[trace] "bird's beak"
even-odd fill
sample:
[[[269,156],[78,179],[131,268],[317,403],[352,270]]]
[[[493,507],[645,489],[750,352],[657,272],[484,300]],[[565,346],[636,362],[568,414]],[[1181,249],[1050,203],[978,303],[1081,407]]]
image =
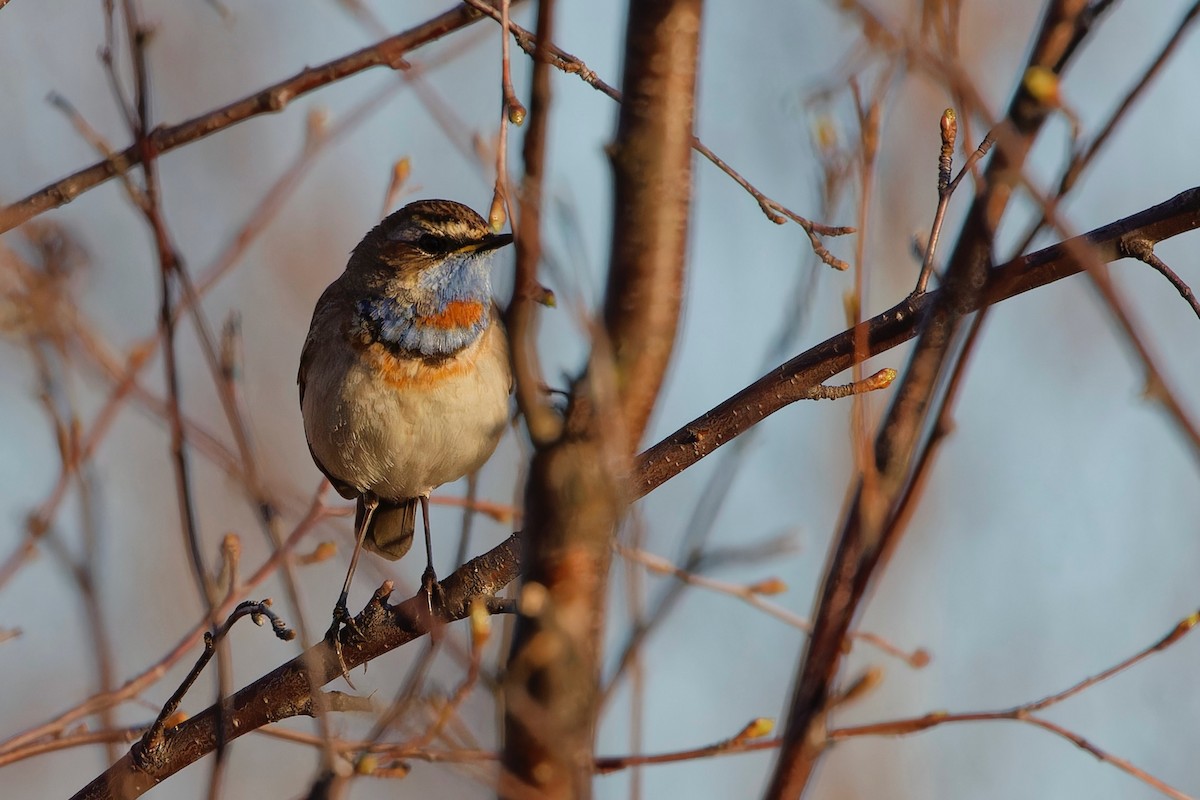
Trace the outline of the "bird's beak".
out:
[[[509,233],[488,235],[481,240],[472,243],[461,248],[460,252],[471,253],[479,253],[491,251],[510,244],[513,240],[513,235]]]

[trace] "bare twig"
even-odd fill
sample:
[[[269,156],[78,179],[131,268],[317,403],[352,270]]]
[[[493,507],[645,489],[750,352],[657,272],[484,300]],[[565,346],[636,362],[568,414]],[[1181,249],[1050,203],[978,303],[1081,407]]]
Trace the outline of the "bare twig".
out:
[[[847,269],[846,263],[832,255],[820,240],[820,236],[839,236],[854,233],[854,228],[823,225],[804,218],[764,194],[693,135],[690,143],[693,148],[730,177],[756,200],[764,214],[774,223],[782,224],[789,219],[801,226],[808,235],[814,252],[821,261],[839,270]],[[603,80],[582,61],[552,44],[547,45],[547,51],[553,58],[552,64],[564,73],[577,75],[584,82],[617,102],[624,102],[621,92]],[[510,21],[509,27],[517,43],[526,53],[533,55],[538,45],[538,39],[529,31]],[[501,13],[483,0],[463,0],[463,2],[499,22]]]
[[[825,735],[829,743],[867,736],[900,736],[909,735],[947,724],[975,722],[1016,721],[1032,725],[1064,738],[1103,762],[1108,763],[1174,800],[1193,800],[1192,796],[1179,791],[1126,760],[1108,753],[1078,734],[1034,714],[1066,700],[1104,681],[1178,642],[1200,622],[1200,612],[1181,621],[1171,632],[1155,643],[1107,669],[1043,699],[1005,710],[961,713],[937,712],[918,717],[833,729]],[[760,737],[770,732],[770,726],[756,720],[747,725],[738,735],[712,744],[668,753],[603,757],[596,759],[596,772],[607,773],[638,766],[676,763],[727,754],[752,752],[777,749],[783,741],[781,737],[766,739]]]
[[[531,440],[535,446],[545,446],[561,434],[561,420],[541,389],[544,379],[535,344],[537,325],[537,299],[541,291],[537,273],[542,251],[541,226],[545,156],[551,97],[550,63],[543,47],[533,51],[534,66],[531,82],[531,114],[523,145],[524,174],[518,199],[519,219],[515,221],[516,243],[516,263],[512,296],[506,312],[505,322],[509,333],[516,397]],[[553,19],[553,3],[539,4],[538,27],[542,35],[538,41],[548,41]],[[506,96],[504,103],[506,116],[511,107]]]
[[[1123,243],[1123,250],[1128,256],[1136,258],[1156,270],[1165,277],[1188,304],[1200,319],[1200,304],[1190,286],[1174,271],[1154,253],[1153,244],[1144,240],[1135,238],[1127,238]]]
[[[766,599],[765,595],[782,591],[785,587],[776,578],[748,585],[730,583],[680,569],[663,557],[641,550],[627,547],[617,544],[616,551],[625,558],[642,565],[647,569],[658,574],[669,575],[682,583],[734,597],[798,630],[808,633],[813,629],[810,621]],[[922,649],[911,652],[906,651],[877,634],[860,631],[851,631],[847,638],[869,643],[881,651],[906,663],[913,668],[925,667],[929,661],[929,654]]]
[[[307,68],[289,78],[227,105],[173,126],[162,127],[147,132],[153,153],[165,153],[255,116],[280,111],[297,98],[329,84],[376,66],[401,68],[405,54],[478,20],[480,12],[465,6],[459,6],[419,25],[350,54],[315,67]],[[144,158],[140,146],[135,143],[125,150],[53,183],[17,202],[0,209],[0,234],[47,210],[66,204],[84,192],[130,169]]]
[[[203,652],[180,685],[164,705],[156,719],[146,731],[132,753],[134,759],[142,769],[152,768],[164,743],[164,733],[167,722],[180,706],[184,697],[215,654],[219,643],[239,619],[249,616],[261,627],[263,619],[268,619],[277,638],[287,642],[296,636],[270,607],[270,599],[262,601],[244,601],[237,606],[224,623],[213,631],[205,631]]]

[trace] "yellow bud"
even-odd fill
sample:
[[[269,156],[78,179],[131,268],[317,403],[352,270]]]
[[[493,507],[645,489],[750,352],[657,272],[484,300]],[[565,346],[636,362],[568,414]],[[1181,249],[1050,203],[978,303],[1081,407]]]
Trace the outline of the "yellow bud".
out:
[[[775,721],[771,718],[762,717],[751,720],[733,739],[740,742],[764,737],[772,733],[775,727]]]
[[[470,610],[470,624],[472,636],[477,647],[481,646],[489,639],[491,627],[491,619],[484,601],[479,597],[472,599]]]
[[[873,666],[855,680],[842,694],[840,702],[852,701],[858,699],[873,690],[883,681],[884,673],[882,668]]]
[[[776,595],[785,592],[788,588],[786,583],[777,577],[771,577],[753,584],[748,587],[752,593],[762,595]]]
[[[942,115],[940,122],[940,128],[943,142],[949,144],[953,144],[957,136],[957,121],[955,111],[951,108],[947,108]]]
[[[393,184],[396,186],[403,184],[408,178],[411,172],[411,161],[409,157],[405,156],[394,163],[393,170]]]
[[[494,193],[492,202],[489,209],[488,220],[489,225],[492,231],[496,233],[500,232],[503,228],[507,220],[506,214],[504,208],[503,196],[498,188]]]
[[[818,148],[821,152],[826,153],[833,151],[836,147],[838,143],[838,137],[836,128],[830,117],[823,115],[816,121],[816,135],[815,137]]]
[[[892,368],[885,368],[880,370],[869,378],[872,389],[882,389],[887,387],[896,379],[898,374],[896,370]]]
[[[1044,67],[1035,66],[1028,69],[1025,73],[1023,81],[1024,86],[1031,96],[1043,104],[1050,106],[1056,106],[1060,104],[1058,76],[1052,71]]]

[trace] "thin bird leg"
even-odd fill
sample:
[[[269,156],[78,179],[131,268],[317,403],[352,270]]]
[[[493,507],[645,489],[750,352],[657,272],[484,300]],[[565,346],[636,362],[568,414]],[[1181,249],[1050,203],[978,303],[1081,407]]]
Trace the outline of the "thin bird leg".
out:
[[[434,608],[434,595],[437,594],[439,609],[444,605],[444,597],[443,590],[437,579],[436,573],[433,565],[431,535],[429,516],[429,499],[427,495],[421,495],[419,499],[422,511],[427,557],[427,565],[422,577],[421,583],[427,597],[428,608],[432,619]]]
[[[368,492],[363,495],[364,513],[362,522],[356,533],[356,541],[345,581],[334,609],[332,624],[325,637],[332,643],[343,676],[353,689],[344,659],[339,633],[343,624],[355,635],[361,638],[361,634],[348,610],[348,593],[362,548],[366,533],[369,528],[373,515],[379,504],[379,499],[374,493]]]

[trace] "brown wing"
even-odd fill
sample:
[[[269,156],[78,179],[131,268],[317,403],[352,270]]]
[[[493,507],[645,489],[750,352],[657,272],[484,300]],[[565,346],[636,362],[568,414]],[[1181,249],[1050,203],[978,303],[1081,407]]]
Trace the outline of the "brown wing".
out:
[[[330,323],[328,314],[322,313],[322,309],[329,306],[331,293],[335,291],[336,283],[329,286],[318,301],[301,354],[297,377],[299,399],[302,409],[305,394],[308,372],[315,358],[314,346],[315,334],[319,328]],[[358,490],[330,473],[317,457],[306,434],[306,442],[314,463],[340,495],[347,499],[352,499],[360,496]]]

